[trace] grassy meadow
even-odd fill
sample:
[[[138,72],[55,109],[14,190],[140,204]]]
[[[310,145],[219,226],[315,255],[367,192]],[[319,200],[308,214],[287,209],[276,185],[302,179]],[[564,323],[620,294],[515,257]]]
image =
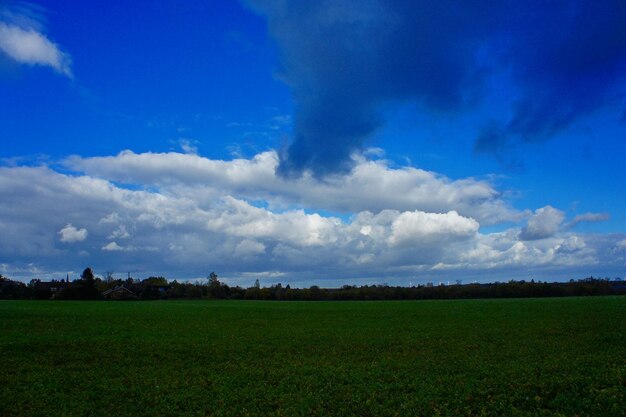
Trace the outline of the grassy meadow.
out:
[[[0,415],[5,416],[220,415],[421,416],[453,415],[474,416],[626,416],[626,297],[588,297],[582,298],[377,302],[163,301],[134,302],[0,301]]]

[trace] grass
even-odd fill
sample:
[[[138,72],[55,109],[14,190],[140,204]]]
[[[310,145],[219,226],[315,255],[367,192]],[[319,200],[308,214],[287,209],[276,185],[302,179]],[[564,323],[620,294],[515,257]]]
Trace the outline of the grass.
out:
[[[253,302],[238,301],[73,302],[0,301],[0,415],[100,416],[149,415],[355,415],[575,416],[626,416],[626,297],[591,297],[585,298],[395,302]]]

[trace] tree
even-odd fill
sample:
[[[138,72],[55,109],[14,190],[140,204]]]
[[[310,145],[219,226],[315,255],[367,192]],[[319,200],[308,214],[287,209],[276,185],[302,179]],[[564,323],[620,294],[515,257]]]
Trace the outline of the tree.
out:
[[[145,286],[167,286],[168,282],[166,278],[164,277],[157,277],[151,276],[141,281],[142,285]]]
[[[85,284],[89,285],[93,285],[95,280],[95,276],[91,267],[86,267],[88,268],[85,268],[81,275],[81,279],[83,280]]]
[[[229,293],[230,289],[228,285],[224,284],[219,281],[218,276],[215,272],[211,272],[208,278],[209,279],[208,284],[208,292],[211,297],[220,299],[224,299],[229,297]]]
[[[91,300],[100,298],[100,293],[96,285],[96,279],[92,267],[86,267],[80,275],[81,278],[79,282],[74,281],[74,283],[64,288],[61,292],[56,295],[56,298],[63,299],[78,299]]]
[[[259,289],[260,287],[260,283],[259,279],[256,279],[254,284],[254,288],[255,288]]]
[[[220,285],[220,280],[219,282],[218,276],[215,272],[211,272],[208,278],[208,283],[209,287],[214,288],[219,287]]]

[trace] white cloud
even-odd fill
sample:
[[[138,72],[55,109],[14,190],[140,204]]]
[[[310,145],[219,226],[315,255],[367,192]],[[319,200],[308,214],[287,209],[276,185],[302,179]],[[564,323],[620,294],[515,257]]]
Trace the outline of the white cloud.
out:
[[[113,212],[99,220],[99,223],[104,224],[115,224],[119,223],[120,219],[119,213]]]
[[[523,228],[520,234],[520,240],[533,240],[542,239],[553,236],[559,229],[566,215],[561,211],[550,206],[546,206],[536,210],[533,215],[529,218],[527,226]]]
[[[126,229],[126,226],[122,224],[122,225],[117,226],[119,227],[113,231],[108,237],[108,239],[125,239],[130,237],[130,235]]]
[[[114,241],[104,245],[101,249],[104,251],[122,251],[125,249],[119,245]]]
[[[462,217],[455,211],[451,211],[447,213],[427,213],[416,211],[401,213],[396,217],[391,226],[392,233],[389,239],[390,245],[405,245],[410,244],[415,245],[425,241],[430,243],[434,240],[446,240],[470,237],[478,231],[479,225],[474,219]]]
[[[63,51],[54,43],[48,39],[45,35],[33,28],[23,28],[16,25],[0,22],[0,51],[16,61],[20,63],[31,65],[49,66],[59,73],[72,78],[71,61],[70,55]]]
[[[134,246],[130,245],[126,246],[120,246],[117,242],[113,241],[101,247],[101,250],[105,251],[114,252],[119,252],[121,251],[126,252],[145,251],[154,252],[158,252],[159,248],[153,246],[139,247]]]
[[[607,213],[595,213],[590,212],[579,215],[576,215],[573,220],[566,225],[571,228],[580,223],[585,222],[599,222],[606,221],[610,219],[610,215]]]
[[[198,146],[197,148],[198,141],[192,139],[182,138],[178,140],[178,143],[180,147],[185,154],[189,154],[194,155],[198,153]]]
[[[237,257],[246,258],[252,256],[259,255],[264,253],[266,248],[264,244],[253,240],[245,239],[240,242],[237,245],[234,252],[234,256]]]
[[[188,155],[177,153],[149,153],[137,154],[131,151],[124,151],[116,156],[88,158],[70,157],[64,162],[68,167],[94,176],[124,183],[148,185],[196,199],[204,198],[207,202],[224,194],[236,195],[247,200],[265,200],[271,208],[282,209],[296,206],[310,209],[349,213],[364,211],[379,212],[386,209],[405,211],[444,212],[454,210],[461,215],[474,218],[482,225],[519,220],[526,214],[514,209],[505,201],[491,183],[471,178],[452,180],[435,173],[411,167],[390,168],[384,160],[373,161],[357,158],[357,163],[352,173],[329,178],[321,182],[308,175],[296,180],[288,180],[277,176],[275,171],[278,164],[278,155],[273,151],[261,153],[250,159],[235,159],[230,161],[212,160],[196,155]]]
[[[466,213],[496,212],[518,216],[521,212],[509,208],[492,186],[477,180],[450,181],[435,174],[413,169],[392,169],[383,164],[360,162],[360,169],[377,171],[382,178],[354,173],[318,184],[309,178],[291,181],[276,177],[267,167],[273,167],[274,153],[261,154],[250,160],[214,161],[194,155],[154,154],[155,171],[150,170],[150,154],[125,153],[109,159],[110,169],[101,169],[104,160],[73,158],[75,169],[84,164],[88,172],[93,166],[101,178],[80,174],[66,175],[45,167],[0,167],[0,195],[11,195],[11,200],[0,200],[0,259],[11,259],[3,275],[27,271],[33,263],[43,271],[71,271],[90,265],[101,269],[132,270],[144,275],[158,274],[174,278],[201,277],[214,270],[227,280],[275,270],[276,278],[286,282],[351,283],[365,279],[391,283],[410,278],[415,282],[437,275],[486,278],[527,278],[530,272],[551,277],[595,265],[619,268],[625,263],[617,255],[625,235],[576,234],[563,227],[564,213],[550,206],[536,210],[521,233],[518,226],[496,233],[480,233],[480,220]],[[356,208],[349,217],[325,214],[304,204],[320,196],[323,190],[338,198],[338,204]],[[404,196],[402,190],[424,187],[431,189],[442,186],[439,197],[433,192],[434,205],[424,197]],[[123,188],[112,183],[127,175],[137,187]],[[400,191],[399,197],[379,184],[385,181]],[[332,197],[322,197],[322,207],[333,208]],[[366,193],[372,188],[384,194],[369,198]],[[80,238],[84,232],[84,238],[69,245],[59,240]],[[379,205],[387,208],[377,211],[366,208]],[[361,201],[350,202],[343,192]],[[469,198],[486,192],[487,198]],[[309,184],[313,190],[296,189]],[[520,235],[536,239],[520,241]],[[428,210],[432,204],[440,210]]]
[[[68,224],[58,232],[60,236],[59,240],[62,242],[69,243],[84,241],[87,237],[88,233],[87,229],[83,228],[79,229],[71,225],[72,224]]]

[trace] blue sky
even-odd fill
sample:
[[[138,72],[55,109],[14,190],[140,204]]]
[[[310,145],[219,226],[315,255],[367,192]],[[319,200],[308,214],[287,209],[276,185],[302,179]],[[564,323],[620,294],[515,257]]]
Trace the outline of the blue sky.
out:
[[[454,279],[489,281],[533,277],[565,279],[594,275],[623,276],[626,269],[626,168],[626,28],[626,6],[621,2],[516,3],[449,2],[345,1],[334,2],[274,1],[0,2],[0,191],[7,196],[0,204],[0,274],[20,278],[64,276],[92,265],[98,272],[111,271],[194,279],[215,270],[228,281],[247,285],[255,279],[299,285],[380,282],[399,283]]]
[[[275,115],[291,112],[289,90],[273,77],[273,54],[262,18],[245,11],[236,1],[164,3],[133,2],[132,9],[125,3],[96,2],[89,4],[77,2],[37,3],[46,10],[43,14],[50,38],[72,57],[73,79],[55,76],[54,72],[40,68],[25,69],[17,64],[4,63],[3,106],[11,111],[2,113],[2,124],[12,129],[7,134],[10,148],[5,151],[10,156],[40,153],[58,157],[73,153],[88,155],[115,153],[127,148],[139,151],[166,151],[174,146],[169,142],[187,134],[203,138],[202,147],[209,155],[228,157],[227,144],[241,142],[242,130],[228,125],[237,124],[262,124]],[[40,117],[36,123],[29,119],[34,113]]]

